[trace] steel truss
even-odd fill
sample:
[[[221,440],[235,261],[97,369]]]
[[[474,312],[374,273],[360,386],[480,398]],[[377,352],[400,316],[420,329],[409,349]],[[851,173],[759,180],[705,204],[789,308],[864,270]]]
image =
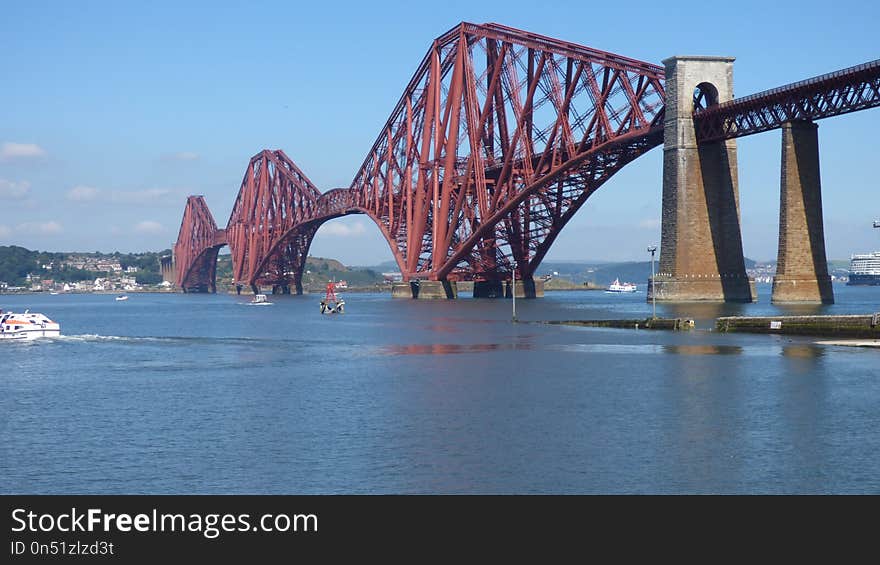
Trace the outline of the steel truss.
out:
[[[329,219],[352,213],[368,214],[381,229],[405,278],[498,280],[509,277],[515,267],[520,277],[530,278],[558,234],[587,198],[621,167],[663,142],[664,73],[661,67],[598,50],[494,24],[461,23],[434,41],[348,188],[331,190],[323,195],[282,151],[263,151],[250,160],[225,233],[232,251],[234,280],[240,284],[298,285],[311,241],[318,227]],[[193,247],[180,249],[191,265],[198,255]],[[179,241],[184,241],[187,221],[185,216]],[[193,270],[180,264],[179,271]]]

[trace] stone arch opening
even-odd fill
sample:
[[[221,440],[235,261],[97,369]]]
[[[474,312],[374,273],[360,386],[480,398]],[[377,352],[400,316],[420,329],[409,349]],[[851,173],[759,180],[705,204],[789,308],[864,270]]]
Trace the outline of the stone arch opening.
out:
[[[712,84],[708,82],[702,82],[697,85],[694,90],[693,101],[693,111],[695,112],[707,109],[718,104],[719,98],[718,89]]]

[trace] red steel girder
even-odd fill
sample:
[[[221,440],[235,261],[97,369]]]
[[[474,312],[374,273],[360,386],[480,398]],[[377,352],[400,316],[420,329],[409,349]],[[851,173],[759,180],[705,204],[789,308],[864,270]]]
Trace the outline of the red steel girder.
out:
[[[434,41],[351,184],[357,207],[370,213],[396,251],[395,255],[406,278],[448,278],[467,273],[476,278],[498,278],[509,272],[515,262],[529,277],[552,240],[590,193],[624,164],[663,141],[656,124],[665,100],[662,67],[499,25],[462,23]]]
[[[185,290],[215,291],[216,260],[219,249],[226,244],[226,232],[218,228],[203,196],[189,196],[187,201],[177,241],[174,247],[174,259],[176,266],[176,285]]]
[[[263,150],[250,160],[226,229],[233,260],[233,276],[235,284],[294,286],[301,289],[301,279],[309,249],[315,233],[322,223],[334,218],[355,213],[367,214],[375,219],[371,211],[358,205],[364,199],[355,191],[345,188],[331,190],[322,194],[298,167],[280,150]],[[396,251],[396,244],[389,239],[392,251]]]
[[[318,227],[329,219],[352,213],[365,213],[379,225],[405,278],[502,278],[517,265],[524,276],[530,277],[558,233],[590,194],[622,166],[662,142],[663,69],[655,65],[495,24],[462,23],[435,40],[349,187],[322,194],[281,150],[260,152],[250,160],[225,232],[232,252],[234,281],[239,284],[299,284],[309,247]]]
[[[282,243],[285,236],[294,228],[314,218],[316,205],[321,193],[299,168],[280,150],[263,150],[250,160],[226,228],[233,261],[233,280],[239,284],[287,284],[293,280],[293,274],[304,261],[305,256],[300,257],[300,249],[292,249]]]
[[[707,142],[740,137],[779,128],[783,123],[796,120],[815,120],[880,106],[880,59],[867,63],[708,107],[693,114],[698,141]]]

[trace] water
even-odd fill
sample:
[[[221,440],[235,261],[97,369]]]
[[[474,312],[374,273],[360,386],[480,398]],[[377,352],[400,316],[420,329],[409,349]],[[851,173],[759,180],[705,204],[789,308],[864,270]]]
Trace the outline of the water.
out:
[[[769,287],[758,285],[761,302],[752,305],[658,306],[658,315],[697,317],[697,331],[682,333],[510,323],[510,301],[461,299],[453,302],[395,300],[380,294],[348,294],[344,316],[320,316],[317,296],[271,297],[273,306],[248,306],[248,296],[137,294],[120,303],[111,295],[0,296],[0,307],[44,312],[62,323],[63,339],[3,345],[0,393],[0,493],[880,493],[880,350],[816,345],[815,339],[713,333],[710,321],[718,315],[788,313],[867,313],[880,310],[880,288],[834,286],[838,305],[785,311],[768,305]],[[631,296],[591,292],[550,292],[545,299],[516,301],[520,320],[647,317],[652,311],[642,292]]]

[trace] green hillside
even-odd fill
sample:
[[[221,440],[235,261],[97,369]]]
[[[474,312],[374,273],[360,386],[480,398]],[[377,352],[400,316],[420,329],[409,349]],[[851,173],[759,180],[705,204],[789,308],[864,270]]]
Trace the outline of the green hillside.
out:
[[[359,267],[349,267],[334,259],[311,256],[307,258],[305,271],[302,278],[303,289],[308,292],[323,292],[328,281],[346,281],[349,289],[362,289],[373,288],[384,283],[381,273],[371,268]],[[220,288],[232,288],[232,270],[231,255],[226,254],[218,256],[217,271],[217,283]]]
[[[98,253],[49,252],[33,251],[19,246],[0,246],[0,280],[11,286],[22,286],[26,284],[28,274],[38,279],[50,279],[62,283],[90,280],[107,275],[107,271],[72,268],[63,263],[84,259],[110,261],[118,261],[122,269],[129,267],[137,267],[138,271],[134,274],[139,284],[156,284],[162,280],[159,270],[159,257],[170,254],[170,250],[130,254],[114,253],[110,254]]]

